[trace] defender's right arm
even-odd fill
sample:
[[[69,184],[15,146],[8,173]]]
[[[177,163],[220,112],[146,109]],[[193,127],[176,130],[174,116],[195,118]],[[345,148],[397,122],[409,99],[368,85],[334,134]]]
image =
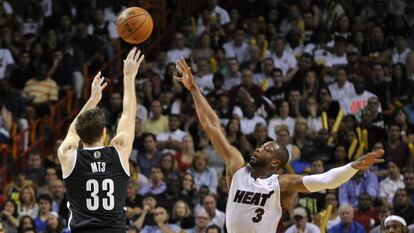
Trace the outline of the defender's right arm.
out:
[[[230,182],[234,173],[245,165],[244,159],[239,150],[230,144],[222,131],[219,118],[218,117],[205,98],[196,84],[190,69],[183,58],[176,63],[176,67],[178,71],[183,77],[175,77],[175,79],[183,83],[186,88],[191,92],[196,109],[197,114],[200,122],[207,135],[220,157],[225,161],[227,169],[227,174]]]

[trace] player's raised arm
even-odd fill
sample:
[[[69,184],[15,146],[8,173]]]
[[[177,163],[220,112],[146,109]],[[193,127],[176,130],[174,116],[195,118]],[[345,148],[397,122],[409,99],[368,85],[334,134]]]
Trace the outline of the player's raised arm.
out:
[[[244,160],[240,152],[234,147],[230,144],[225,136],[222,131],[219,119],[215,112],[208,103],[196,84],[190,69],[183,58],[176,63],[176,67],[178,71],[183,77],[175,77],[175,79],[182,83],[191,93],[193,98],[197,114],[200,122],[208,137],[212,143],[214,148],[225,162],[228,169],[228,176],[232,177],[233,173],[245,165]]]
[[[137,105],[136,95],[135,88],[135,79],[139,69],[140,65],[144,58],[140,51],[134,47],[128,54],[124,61],[123,76],[124,74],[123,81],[124,86],[123,101],[123,110],[120,119],[118,123],[116,134],[114,138],[112,139],[110,144],[116,148],[120,152],[124,165],[128,165],[128,159],[130,155],[134,138],[135,132],[135,121]],[[129,170],[129,166],[124,167]]]
[[[384,161],[381,157],[383,156],[384,152],[382,149],[377,151],[368,153],[357,160],[340,167],[335,168],[328,171],[324,173],[306,176],[294,175],[280,175],[281,190],[288,192],[315,192],[320,191],[326,189],[334,189],[338,187],[352,178],[359,170],[363,170],[368,168],[374,164],[381,163]]]
[[[100,101],[102,97],[102,90],[108,85],[105,81],[104,77],[101,77],[101,71],[95,77],[91,85],[91,96],[80,111],[69,127],[68,132],[66,136],[58,149],[58,158],[62,166],[64,175],[69,168],[73,161],[73,152],[78,146],[80,139],[76,131],[75,126],[77,120],[79,116],[83,113],[96,107]]]

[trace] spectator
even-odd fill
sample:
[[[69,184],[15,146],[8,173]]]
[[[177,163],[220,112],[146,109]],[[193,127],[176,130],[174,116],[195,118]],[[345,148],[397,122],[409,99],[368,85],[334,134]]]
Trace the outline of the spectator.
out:
[[[279,112],[278,117],[277,117],[270,119],[268,126],[268,136],[274,139],[277,139],[276,134],[277,128],[283,125],[287,127],[290,135],[293,135],[294,132],[295,118],[289,117],[290,109],[289,105],[287,101],[282,101],[278,107],[279,108]]]
[[[135,181],[131,180],[128,182],[127,189],[127,196],[125,205],[126,209],[127,220],[131,225],[135,219],[141,214],[142,210],[141,205],[142,207],[142,196],[138,195],[137,194],[137,185]]]
[[[370,232],[371,233],[383,233],[387,232],[385,230],[384,222],[386,218],[392,214],[392,205],[389,203],[385,204],[383,204],[380,209],[379,214],[379,225],[373,228]]]
[[[157,147],[160,149],[173,149],[177,150],[181,149],[181,142],[186,134],[185,132],[180,129],[181,124],[181,120],[179,115],[175,114],[171,114],[168,118],[168,131],[159,133],[157,136]]]
[[[368,171],[359,171],[352,179],[339,187],[339,201],[341,205],[347,203],[351,205],[356,207],[357,205],[358,198],[361,193],[366,193],[372,197],[372,198],[376,198],[378,195],[378,179],[375,174]]]
[[[363,225],[366,232],[370,232],[374,224],[378,219],[378,209],[373,207],[373,200],[371,196],[366,193],[363,193],[359,196],[357,209],[354,212],[354,220]]]
[[[406,170],[404,173],[404,181],[405,189],[406,189],[409,196],[409,201],[412,203],[414,203],[414,171],[412,170]]]
[[[17,233],[17,229],[19,226],[18,211],[17,213],[18,208],[17,204],[13,201],[9,199],[4,202],[4,203],[1,209],[0,215],[1,217],[1,221],[5,230],[5,232],[10,233]]]
[[[133,224],[140,230],[147,225],[151,225],[153,226],[155,225],[154,218],[154,212],[157,205],[157,201],[154,194],[148,193],[143,198],[143,204],[142,211],[139,217],[135,220]]]
[[[185,46],[186,39],[182,33],[178,32],[174,34],[174,47],[167,52],[166,56],[167,58],[166,59],[167,63],[173,63],[179,59],[182,58],[189,59],[191,54],[191,49],[186,47]]]
[[[340,219],[338,211],[338,199],[336,194],[334,193],[330,193],[328,192],[325,197],[325,210],[322,211],[318,213],[318,214],[315,218],[315,223],[320,222],[322,218],[326,215],[327,210],[326,209],[330,206],[328,205],[332,206],[331,213],[327,222],[327,223],[326,227],[328,231],[334,226],[340,223]]]
[[[179,200],[174,205],[172,213],[172,217],[171,221],[178,225],[179,226],[183,229],[189,229],[194,227],[195,221],[194,223],[194,218],[188,205],[185,201]]]
[[[241,132],[242,134],[248,136],[255,132],[254,131],[257,125],[260,124],[266,126],[266,122],[262,117],[258,116],[255,114],[256,110],[256,106],[254,102],[245,102],[243,108],[243,115],[244,117],[240,120]]]
[[[394,209],[393,213],[396,215],[400,216],[409,224],[410,224],[414,223],[414,209],[413,205],[409,202],[408,195],[407,191],[404,189],[397,189],[396,193],[395,194],[394,205]]]
[[[222,232],[220,228],[219,226],[218,228],[218,226],[214,224],[215,225],[211,225],[207,227],[206,232],[207,233],[220,233]]]
[[[168,119],[166,116],[162,115],[162,111],[161,102],[158,100],[153,100],[151,103],[151,107],[150,118],[143,122],[143,132],[152,133],[156,135],[157,135],[162,132],[167,132],[168,130]]]
[[[308,222],[308,218],[306,210],[302,207],[298,207],[294,209],[293,214],[295,224],[289,227],[285,232],[288,233],[297,233],[302,232],[315,233],[319,233],[320,231],[318,227],[315,224]]]
[[[384,225],[387,233],[388,232],[408,232],[407,225],[407,224],[404,219],[399,216],[395,215],[389,215],[384,221]]]
[[[189,173],[194,177],[194,182],[197,189],[198,190],[199,190],[201,186],[206,185],[209,189],[212,194],[216,194],[217,190],[218,182],[217,175],[216,171],[208,166],[208,161],[206,155],[202,152],[196,152],[192,165],[193,166],[189,169]]]
[[[227,91],[230,91],[233,87],[238,86],[241,82],[241,74],[239,70],[239,64],[238,60],[234,57],[231,57],[227,59],[227,64],[229,68],[229,72],[228,74],[224,76],[224,80],[223,89]]]
[[[351,232],[360,233],[364,233],[366,232],[363,226],[355,221],[353,218],[354,218],[354,211],[352,206],[348,204],[344,204],[339,207],[339,213],[341,221],[340,223],[332,227],[328,232],[330,233]]]
[[[27,215],[34,219],[36,218],[38,214],[39,208],[38,203],[37,205],[36,200],[35,194],[33,188],[26,186],[21,189],[19,197],[20,203],[20,205],[18,209],[18,214],[19,218],[23,218],[21,217]]]
[[[34,219],[36,229],[39,233],[42,232],[46,232],[46,228],[47,230],[49,216],[53,213],[51,212],[52,208],[52,201],[51,197],[47,194],[42,194],[37,198],[37,202],[39,206],[39,212],[38,216]]]
[[[385,156],[386,161],[387,160],[393,160],[396,165],[401,168],[403,168],[408,165],[410,164],[410,160],[405,155],[409,154],[408,149],[408,145],[401,140],[401,130],[400,126],[394,123],[389,125],[388,134],[388,144],[387,142],[386,149],[388,153],[386,158]]]
[[[42,164],[41,156],[39,151],[33,151],[33,152],[29,154],[27,164],[26,173],[26,177],[37,185],[39,186],[44,184],[45,170]]]
[[[331,83],[328,87],[332,96],[332,99],[340,102],[341,101],[345,99],[346,97],[355,95],[355,91],[354,86],[351,82],[347,81],[348,77],[347,76],[346,70],[343,68],[338,68],[336,71],[336,82],[332,84]]]
[[[239,28],[234,32],[232,40],[224,44],[223,43],[223,48],[225,51],[225,55],[227,58],[231,58],[235,57],[239,64],[240,64],[248,60],[249,54],[249,46],[246,42],[245,33],[244,29],[240,28]]]
[[[140,195],[145,195],[149,193],[149,194],[158,195],[160,196],[166,191],[167,187],[166,183],[164,181],[164,175],[160,167],[156,166],[152,166],[151,169],[150,179],[148,184],[145,184],[139,192]]]
[[[196,192],[196,187],[195,185],[193,176],[189,173],[185,173],[187,174],[183,175],[182,183],[181,187],[181,191],[178,195],[178,199],[184,200],[189,206],[192,210],[195,204]]]
[[[150,133],[146,133],[141,137],[143,137],[144,143],[144,151],[138,154],[138,162],[141,170],[144,175],[148,177],[150,173],[151,168],[154,166],[158,166],[162,155],[161,151],[157,150],[156,144],[157,146],[157,144],[155,135]]]
[[[203,198],[203,206],[209,215],[211,220],[210,224],[214,224],[218,226],[219,226],[222,231],[224,230],[225,218],[225,214],[217,209],[216,206],[216,200],[213,195],[210,194]]]
[[[206,232],[206,230],[211,221],[210,218],[210,217],[206,210],[202,209],[199,210],[199,211],[195,213],[195,227],[192,229],[187,231],[187,233],[202,233]]]
[[[57,212],[51,212],[49,215],[47,222],[47,233],[61,233],[64,228],[62,219],[59,216]]]
[[[278,37],[274,39],[273,44],[274,48],[274,52],[272,53],[272,57],[274,61],[275,66],[283,71],[283,75],[286,75],[289,71],[297,66],[297,61],[293,54],[290,53],[286,51],[285,41],[283,37]]]
[[[170,232],[179,233],[180,229],[180,227],[175,224],[167,224],[168,222],[169,216],[166,210],[162,207],[157,207],[154,212],[154,220],[156,224],[155,226],[151,226],[147,225],[139,232],[142,233],[149,233],[153,232],[155,233]]]
[[[35,230],[35,225],[34,221],[30,216],[26,215],[22,216],[20,216],[19,226],[18,229],[18,233],[25,232],[27,232],[24,230],[32,230],[32,233],[36,233]]]
[[[400,168],[391,160],[392,161],[388,161],[387,172],[388,170],[388,175],[385,179],[380,182],[379,195],[380,198],[389,202],[392,203],[396,190],[401,188],[405,188],[403,175],[400,172]]]

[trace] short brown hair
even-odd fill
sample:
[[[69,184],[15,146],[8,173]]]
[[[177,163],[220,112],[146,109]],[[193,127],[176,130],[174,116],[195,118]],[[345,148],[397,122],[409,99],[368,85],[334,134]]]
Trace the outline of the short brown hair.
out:
[[[102,110],[98,109],[99,108],[94,108],[83,113],[79,115],[76,121],[75,126],[76,131],[80,138],[82,142],[88,144],[92,144],[99,140],[102,135],[105,124],[105,116]]]

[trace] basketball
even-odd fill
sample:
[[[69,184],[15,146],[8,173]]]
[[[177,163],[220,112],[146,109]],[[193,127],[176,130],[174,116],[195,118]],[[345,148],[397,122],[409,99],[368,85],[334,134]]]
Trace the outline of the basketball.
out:
[[[122,39],[128,43],[133,44],[138,44],[143,42],[148,39],[152,32],[153,28],[153,21],[151,16],[145,9],[138,7],[131,7],[126,9],[118,16],[117,25],[117,31],[119,35]]]

